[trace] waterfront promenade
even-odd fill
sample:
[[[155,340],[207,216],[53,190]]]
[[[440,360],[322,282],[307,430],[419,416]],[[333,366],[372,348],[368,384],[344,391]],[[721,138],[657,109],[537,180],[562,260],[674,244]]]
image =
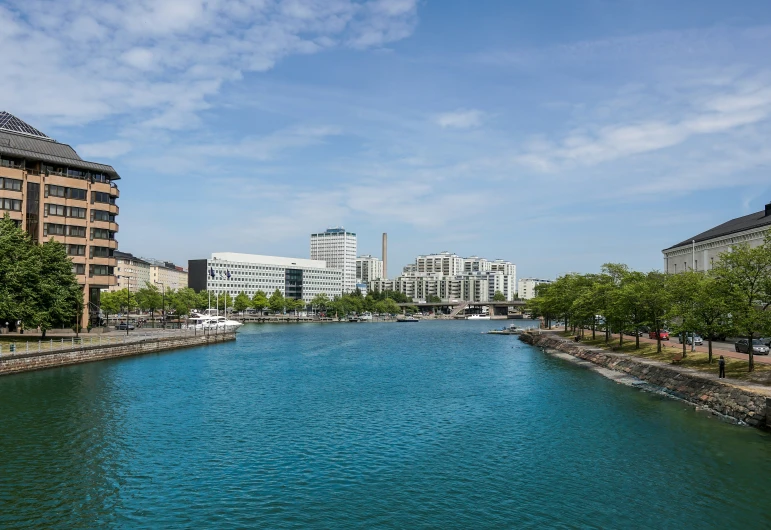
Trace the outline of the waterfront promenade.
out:
[[[232,341],[236,340],[236,330],[189,330],[150,330],[143,332],[131,332],[127,335],[112,334],[108,335],[52,338],[44,340],[28,341],[0,342],[0,376],[35,370],[143,354]]]

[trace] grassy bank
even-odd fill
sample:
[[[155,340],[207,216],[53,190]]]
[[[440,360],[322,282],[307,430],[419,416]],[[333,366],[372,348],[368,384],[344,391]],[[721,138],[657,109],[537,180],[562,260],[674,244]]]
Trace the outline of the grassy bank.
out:
[[[580,343],[614,352],[624,353],[633,356],[669,364],[675,359],[680,359],[682,352],[682,346],[669,346],[662,342],[662,352],[657,352],[657,344],[641,342],[639,350],[635,348],[635,337],[625,337],[623,347],[619,347],[617,335],[612,336],[611,342],[605,344],[604,335],[597,334],[597,339],[592,340],[590,335]],[[748,373],[748,361],[726,357],[726,377],[733,380],[757,383],[771,386],[771,365],[767,364],[755,363],[755,369],[753,373]],[[708,354],[704,352],[688,351],[686,358],[678,361],[677,365],[714,375],[718,373],[718,360],[721,350],[713,350],[713,362],[709,365]],[[575,337],[572,333],[559,332],[560,336],[566,338]]]

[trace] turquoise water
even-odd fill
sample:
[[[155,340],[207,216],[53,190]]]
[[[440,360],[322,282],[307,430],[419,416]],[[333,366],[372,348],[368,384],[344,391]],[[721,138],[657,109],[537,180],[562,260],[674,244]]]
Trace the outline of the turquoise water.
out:
[[[759,431],[725,424],[678,402],[612,383],[595,373],[548,356],[512,337],[480,334],[498,323],[483,322],[246,326],[235,343],[38,372],[0,378],[0,528],[545,528],[769,528],[771,523],[767,500],[771,492],[771,437]]]

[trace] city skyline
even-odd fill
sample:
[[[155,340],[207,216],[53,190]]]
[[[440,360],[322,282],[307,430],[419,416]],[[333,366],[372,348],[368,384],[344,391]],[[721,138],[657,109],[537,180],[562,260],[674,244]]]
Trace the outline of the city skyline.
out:
[[[304,256],[308,234],[327,226],[346,225],[358,234],[359,254],[379,255],[381,232],[389,233],[390,277],[417,254],[445,251],[513,260],[522,276],[553,278],[568,271],[595,272],[603,262],[619,261],[641,270],[662,269],[662,250],[708,227],[760,210],[771,200],[768,172],[771,153],[763,141],[771,127],[771,73],[763,52],[771,43],[771,14],[763,1],[729,5],[718,1],[666,3],[549,2],[526,8],[506,2],[470,3],[402,0],[264,3],[262,8],[192,2],[46,4],[11,0],[0,4],[5,30],[0,35],[5,84],[0,91],[0,107],[73,148],[86,159],[112,165],[122,173],[120,248],[141,255],[161,255],[177,264],[222,248],[251,253]]]

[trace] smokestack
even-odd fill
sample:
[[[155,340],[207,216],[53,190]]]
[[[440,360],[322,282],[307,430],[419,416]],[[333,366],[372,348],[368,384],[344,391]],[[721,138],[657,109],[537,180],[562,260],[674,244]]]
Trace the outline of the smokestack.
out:
[[[387,233],[383,233],[382,238],[382,251],[383,271],[382,275],[385,280],[388,276],[387,273]]]

